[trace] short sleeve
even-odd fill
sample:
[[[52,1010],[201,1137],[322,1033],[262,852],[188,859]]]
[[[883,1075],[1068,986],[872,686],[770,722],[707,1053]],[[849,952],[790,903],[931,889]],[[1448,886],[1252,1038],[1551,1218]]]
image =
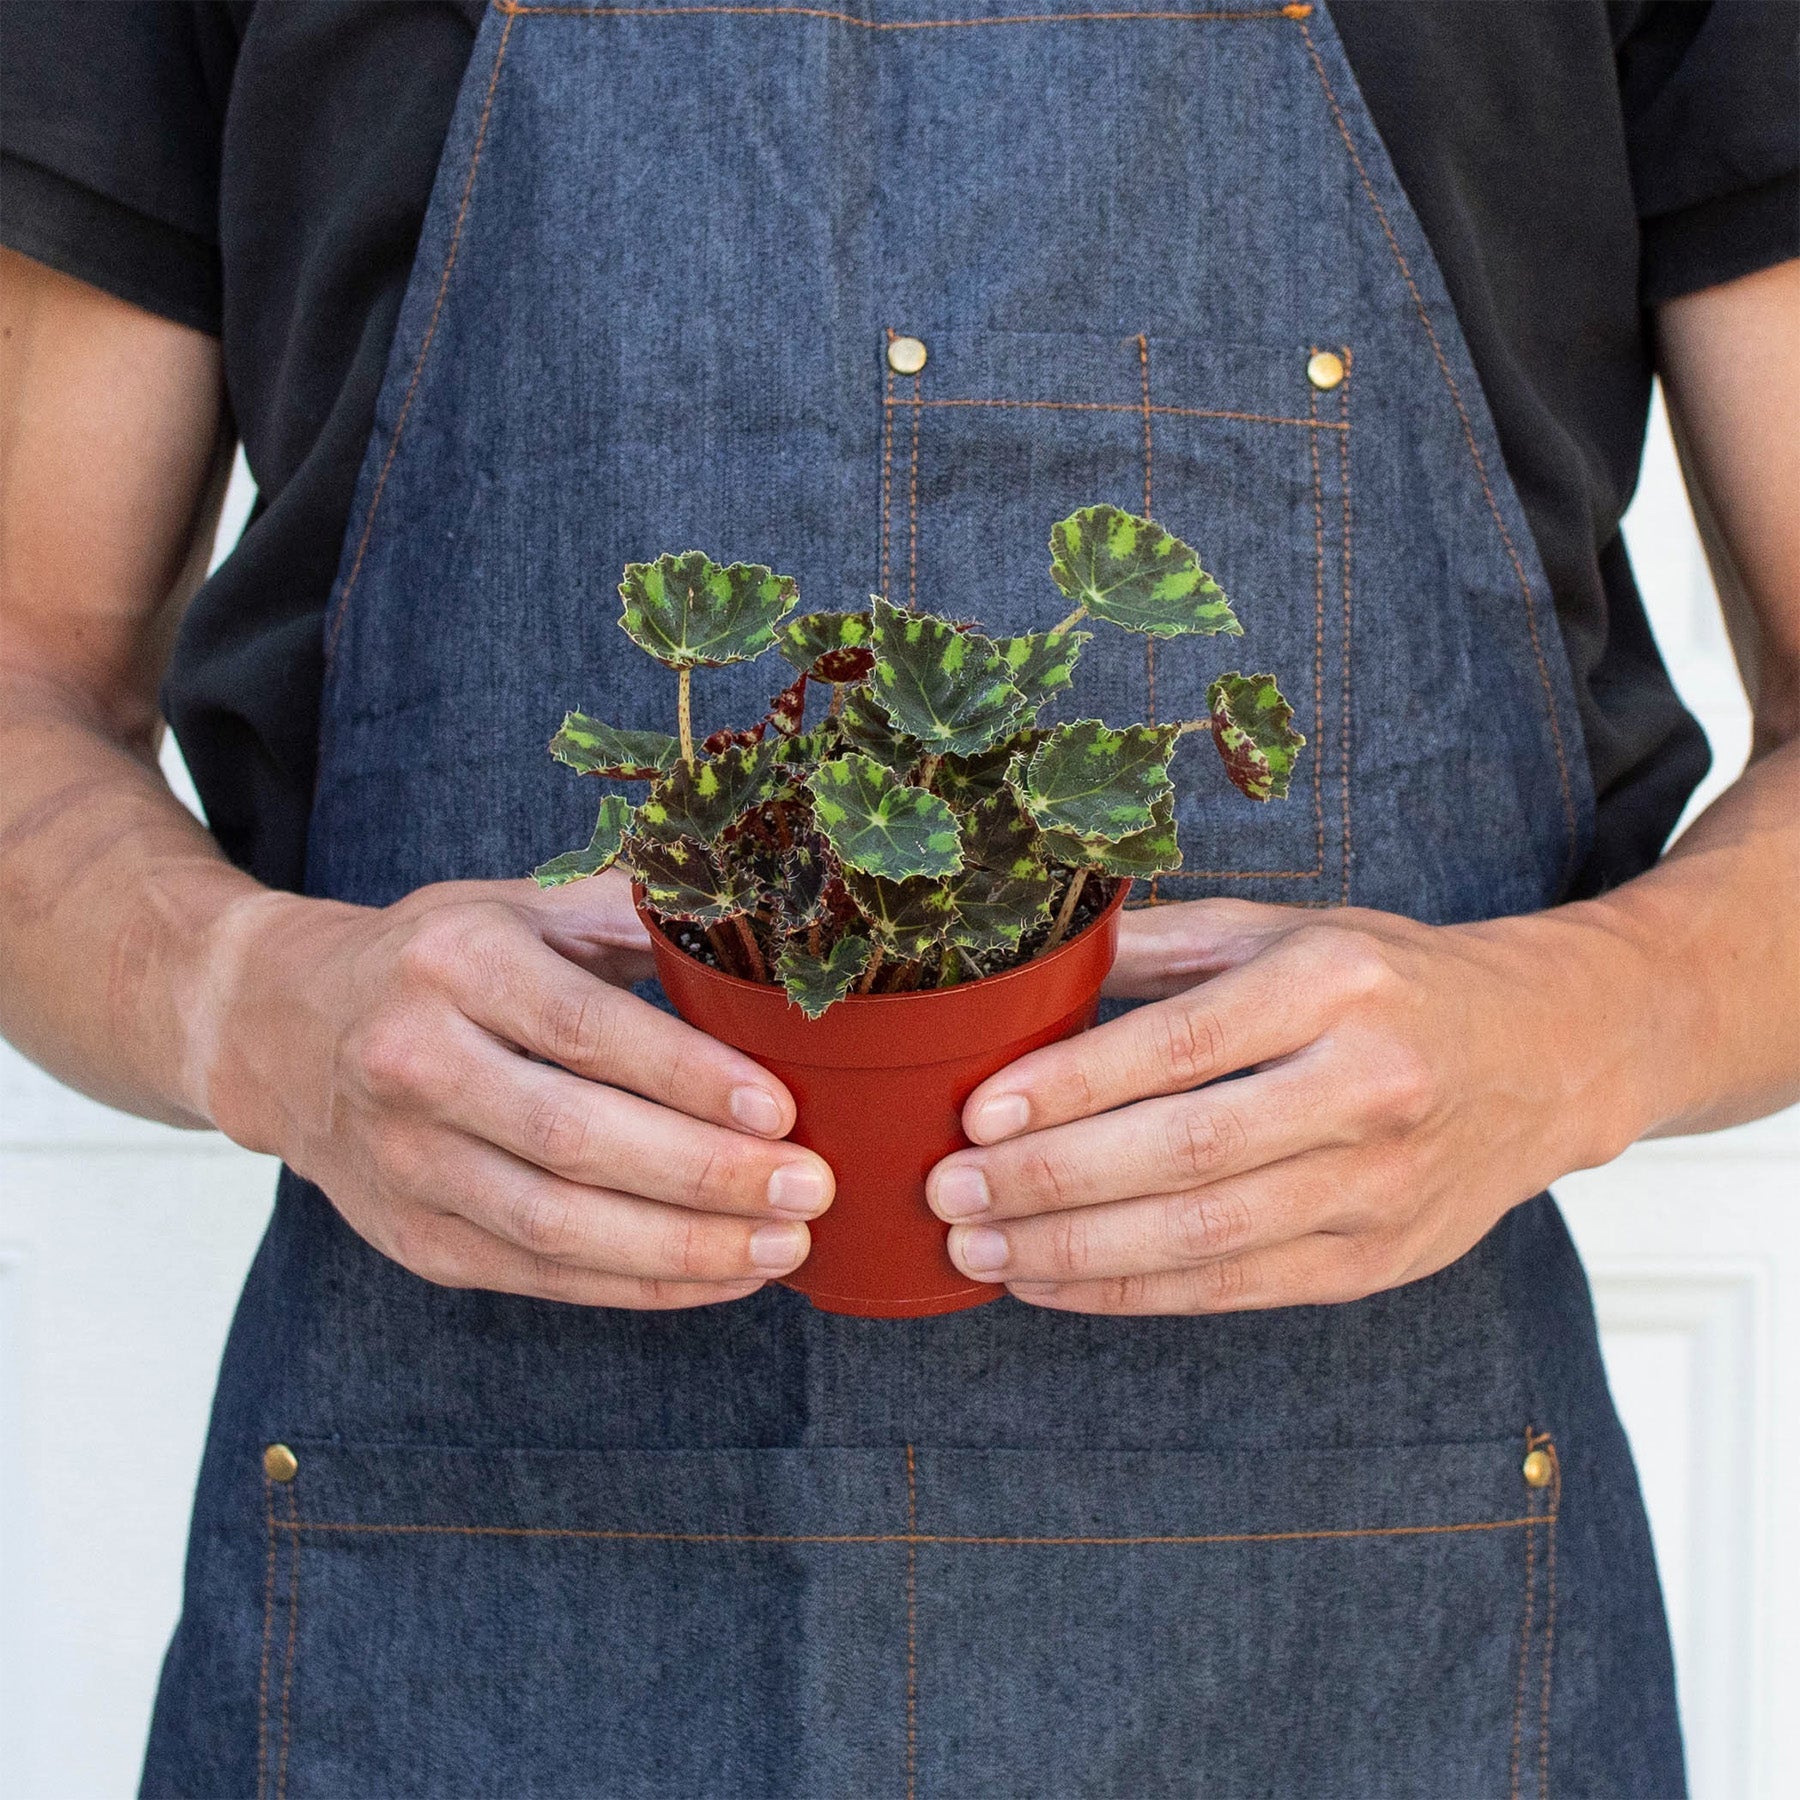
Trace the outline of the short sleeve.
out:
[[[154,312],[214,334],[220,329],[219,148],[238,36],[239,8],[169,0],[96,5],[79,0],[6,0],[0,94],[0,243]]]
[[[1800,256],[1800,6],[1793,0],[1662,0],[1632,8],[1616,43],[1626,141],[1641,230],[1641,298],[1649,306]]]

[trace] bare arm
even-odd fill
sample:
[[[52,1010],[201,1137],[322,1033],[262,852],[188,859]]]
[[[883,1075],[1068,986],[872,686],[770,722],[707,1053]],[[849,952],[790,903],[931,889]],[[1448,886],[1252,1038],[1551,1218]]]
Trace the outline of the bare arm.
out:
[[[929,1187],[960,1266],[1040,1304],[1099,1312],[1189,1312],[1349,1300],[1434,1272],[1465,1252],[1508,1210],[1569,1171],[1607,1161],[1640,1136],[1726,1127],[1800,1099],[1800,358],[1800,261],[1668,304],[1657,319],[1664,379],[1686,468],[1755,708],[1753,763],[1650,872],[1599,899],[1483,924],[1439,928],[1360,908],[1331,913],[1208,900],[1130,915],[1112,990],[1158,1001],[1083,1037],[1027,1056],[976,1090],[964,1115],[976,1148],[940,1162]]]
[[[317,1179],[354,1229],[428,1279],[592,1304],[674,1307],[742,1296],[803,1260],[807,1225],[831,1200],[831,1172],[812,1153],[782,1141],[795,1116],[787,1090],[750,1060],[647,1006],[621,986],[647,970],[644,942],[622,881],[608,875],[543,894],[527,881],[440,884],[382,910],[269,892],[232,866],[159,777],[156,692],[176,621],[203,568],[227,469],[218,345],[12,254],[0,251],[0,1031],[53,1072],[104,1100],[174,1124],[217,1127]]]

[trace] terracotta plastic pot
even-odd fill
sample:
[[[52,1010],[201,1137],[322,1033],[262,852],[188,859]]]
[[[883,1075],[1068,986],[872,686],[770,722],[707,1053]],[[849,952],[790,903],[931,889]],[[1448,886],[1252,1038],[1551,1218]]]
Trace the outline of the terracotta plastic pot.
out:
[[[811,1021],[776,987],[749,982],[696,961],[670,942],[646,913],[658,974],[677,1011],[689,1023],[751,1056],[789,1087],[799,1115],[791,1140],[817,1152],[837,1175],[836,1199],[826,1214],[811,1223],[812,1247],[806,1262],[784,1281],[824,1310],[869,1317],[914,1317],[955,1311],[997,1298],[999,1284],[971,1282],[947,1257],[947,1228],[925,1204],[925,1175],[938,1160],[969,1142],[960,1128],[961,1108],[977,1085],[1021,1055],[1089,1027],[1116,950],[1119,912],[1130,885],[1122,882],[1104,910],[1083,931],[1048,955],[1014,970],[951,989],[847,998]]]

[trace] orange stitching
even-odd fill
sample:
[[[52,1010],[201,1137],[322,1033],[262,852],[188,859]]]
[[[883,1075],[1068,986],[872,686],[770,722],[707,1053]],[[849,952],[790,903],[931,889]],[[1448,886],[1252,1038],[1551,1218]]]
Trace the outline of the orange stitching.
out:
[[[264,1479],[267,1525],[267,1555],[262,1646],[259,1676],[258,1731],[258,1800],[266,1794],[268,1770],[268,1683],[272,1630],[277,1551],[272,1482],[266,1475]]]
[[[1565,748],[1537,620],[1535,596],[1492,489],[1467,410],[1418,287],[1354,143],[1308,26],[1302,21],[1301,31],[1327,103],[1406,285],[1459,418],[1489,510],[1498,531],[1525,602],[1528,632],[1544,697],[1556,757],[1568,843],[1565,876],[1572,868],[1577,836],[1576,817]]]
[[[1297,20],[1309,15],[1311,8],[1296,9],[1178,12],[1083,12],[1032,14],[989,18],[877,21],[842,12],[803,6],[731,4],[651,6],[647,7],[526,3],[522,0],[494,0],[499,10],[511,16],[566,16],[592,19],[708,15],[812,18],[876,32],[901,32],[952,28],[1094,22],[1248,22]]]
[[[1324,867],[1324,834],[1322,800],[1322,735],[1323,701],[1322,697],[1325,555],[1323,531],[1323,497],[1318,435],[1309,432],[1315,508],[1315,580],[1314,739],[1314,756],[1310,759],[1313,778],[1315,825],[1315,865],[1322,875]],[[1309,414],[1317,414],[1317,391],[1309,385]]]
[[[917,601],[918,485],[922,375],[914,375],[913,418],[909,499],[909,586],[908,611],[915,610]]]
[[[1089,402],[968,397],[928,399],[918,403],[927,408],[960,408],[977,407],[1138,413],[1147,410],[1142,402]],[[1195,408],[1156,404],[1147,408],[1152,415],[1213,419],[1334,431],[1347,429],[1336,422],[1254,414],[1228,410]]]
[[[1535,1529],[1528,1528],[1525,1533],[1525,1583],[1523,1617],[1520,1640],[1511,1737],[1509,1800],[1519,1800],[1525,1691],[1529,1664],[1529,1653],[1535,1610]],[[1531,1448],[1532,1431],[1528,1428],[1526,1434],[1527,1454]]]
[[[1089,1536],[989,1536],[921,1533],[815,1534],[693,1533],[550,1527],[518,1527],[312,1521],[279,1522],[284,1530],[345,1534],[442,1535],[598,1541],[784,1546],[795,1545],[879,1546],[910,1543],[957,1547],[1071,1548],[1076,1547],[1181,1547],[1457,1534],[1515,1529],[1543,1524],[1546,1514],[1523,1517],[1451,1524],[1201,1535]]]
[[[1143,516],[1150,517],[1152,509],[1152,418],[1147,337],[1141,333],[1137,337],[1142,387],[1142,407],[1144,419],[1144,491]]]
[[[1352,350],[1346,345],[1340,349],[1345,373],[1338,389],[1344,430],[1339,439],[1343,514],[1343,539],[1341,550],[1343,597],[1343,624],[1340,655],[1342,666],[1341,779],[1342,868],[1340,904],[1350,905],[1352,859],[1351,780],[1352,537],[1352,514],[1349,417],[1352,362]]]
[[[886,384],[883,408],[883,443],[881,521],[881,557],[879,589],[885,599],[889,592],[890,491],[892,439],[893,371],[890,364],[886,373]],[[886,339],[891,343],[897,333],[889,326]]]
[[[277,1800],[285,1800],[291,1725],[290,1701],[296,1649],[300,1563],[300,1542],[298,1531],[297,1497],[291,1484],[289,1488],[290,1523],[294,1532],[290,1570],[288,1635],[281,1698],[281,1727],[276,1789]]]
[[[1552,1676],[1557,1594],[1556,1575],[1556,1523],[1560,1512],[1561,1492],[1560,1461],[1554,1443],[1545,1437],[1544,1447],[1552,1462],[1551,1502],[1548,1517],[1546,1570],[1548,1590],[1546,1608],[1539,1720],[1540,1735],[1538,1750],[1539,1800],[1548,1800]]]
[[[908,1529],[906,1583],[907,1611],[907,1685],[906,1698],[907,1732],[906,1772],[908,1800],[912,1800],[916,1790],[916,1586],[917,1528],[915,1451],[910,1441],[906,1446],[908,1513]]]
[[[469,208],[501,70],[514,21],[510,16],[502,31],[477,128],[461,198],[431,314],[396,421],[393,435],[374,487],[355,555],[330,623],[324,652],[328,661],[333,654],[370,540],[389,473],[392,469],[428,355],[434,340]]]

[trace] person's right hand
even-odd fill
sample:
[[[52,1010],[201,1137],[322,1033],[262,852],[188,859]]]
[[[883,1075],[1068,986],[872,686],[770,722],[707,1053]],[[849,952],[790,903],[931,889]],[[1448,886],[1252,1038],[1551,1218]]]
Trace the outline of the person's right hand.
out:
[[[666,1309],[740,1298],[799,1265],[811,1246],[805,1222],[830,1204],[834,1177],[820,1157],[781,1140],[794,1124],[793,1100],[780,1082],[745,1056],[640,1000],[621,985],[651,972],[646,940],[622,878],[612,873],[542,892],[526,881],[442,883],[380,910],[266,893],[239,903],[221,927],[211,990],[196,1006],[192,1078],[214,1123],[241,1144],[275,1154],[322,1188],[352,1228],[384,1254],[429,1281],[591,1305]]]

